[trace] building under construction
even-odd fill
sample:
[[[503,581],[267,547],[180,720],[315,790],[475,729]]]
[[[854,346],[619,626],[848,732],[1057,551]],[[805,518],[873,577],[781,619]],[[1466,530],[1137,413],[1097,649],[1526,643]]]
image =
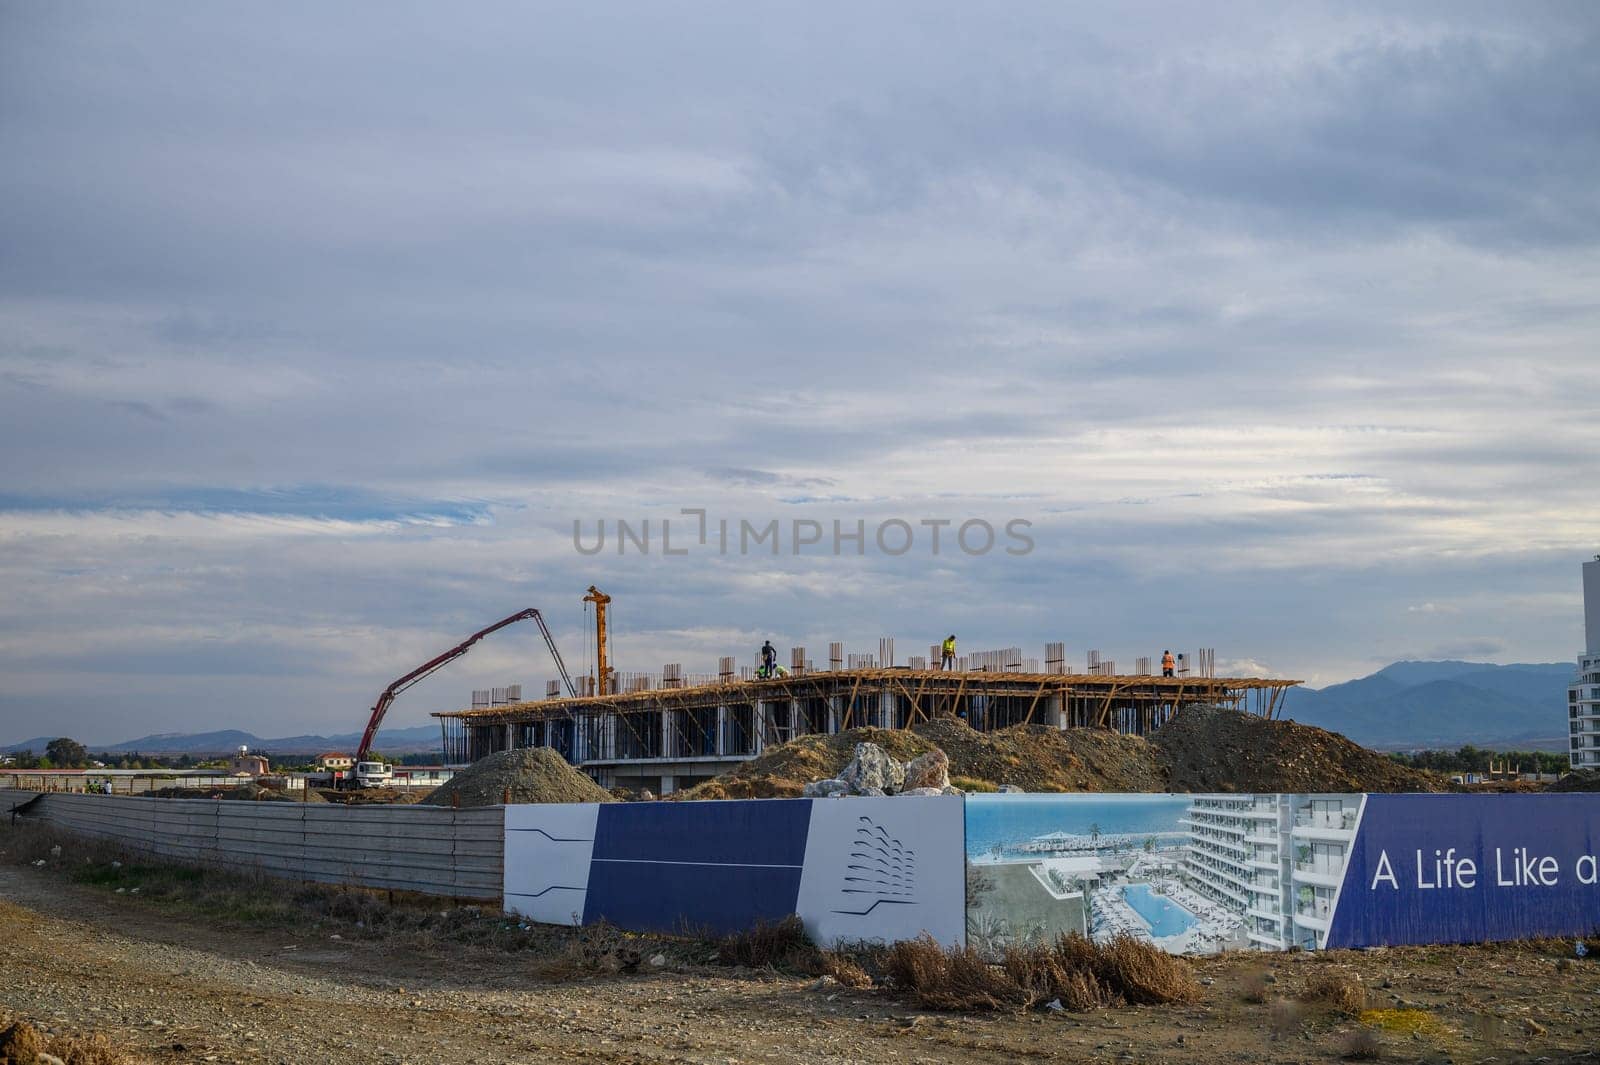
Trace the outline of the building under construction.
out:
[[[885,640],[878,656],[844,655],[840,644],[831,644],[829,669],[813,669],[801,647],[793,649],[791,667],[771,676],[747,667],[736,672],[727,657],[718,675],[689,676],[670,664],[658,675],[605,673],[603,686],[588,677],[577,696],[563,696],[553,680],[544,699],[438,713],[447,763],[464,763],[511,748],[551,747],[606,786],[648,787],[663,794],[719,774],[777,744],[805,734],[829,734],[857,727],[903,729],[937,717],[958,717],[982,732],[1030,722],[1060,728],[1101,728],[1142,735],[1157,729],[1185,705],[1217,705],[1274,717],[1294,680],[1213,677],[1211,653],[1204,650],[1172,677],[1152,675],[1144,658],[1132,674],[1121,674],[1091,651],[1087,673],[1067,673],[1060,644],[1048,645],[1043,667],[1014,648],[959,658],[949,670],[929,669],[929,660],[914,657],[906,667],[894,667],[893,640]]]

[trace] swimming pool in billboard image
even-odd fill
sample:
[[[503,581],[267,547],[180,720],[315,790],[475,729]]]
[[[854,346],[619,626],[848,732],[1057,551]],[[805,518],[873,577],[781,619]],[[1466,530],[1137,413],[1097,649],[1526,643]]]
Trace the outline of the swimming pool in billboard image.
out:
[[[1260,795],[1003,795],[969,796],[966,806],[968,942],[986,951],[997,951],[1008,943],[1045,940],[1074,931],[1103,942],[1120,935],[1133,936],[1174,953],[1205,954],[1227,949],[1319,948],[1323,944],[1359,818],[1360,796]]]

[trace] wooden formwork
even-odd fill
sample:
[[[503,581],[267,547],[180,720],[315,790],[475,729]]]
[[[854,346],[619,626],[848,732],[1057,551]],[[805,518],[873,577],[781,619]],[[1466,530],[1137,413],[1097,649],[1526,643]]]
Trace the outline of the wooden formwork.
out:
[[[472,758],[510,746],[564,746],[550,738],[570,734],[573,747],[562,751],[578,763],[593,760],[586,752],[605,749],[607,759],[666,759],[715,755],[738,757],[801,732],[834,732],[865,725],[902,728],[938,717],[961,717],[980,731],[1024,723],[1046,723],[1065,728],[1108,728],[1139,735],[1155,730],[1184,705],[1212,704],[1275,717],[1285,691],[1300,681],[1259,678],[1124,676],[876,668],[832,670],[753,680],[723,678],[714,683],[590,697],[565,698],[435,714],[446,728],[447,757]]]

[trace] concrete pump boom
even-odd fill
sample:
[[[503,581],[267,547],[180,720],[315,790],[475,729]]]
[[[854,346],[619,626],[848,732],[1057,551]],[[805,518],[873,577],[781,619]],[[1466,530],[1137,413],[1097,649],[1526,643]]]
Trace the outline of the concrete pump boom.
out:
[[[507,617],[475,633],[459,644],[391,683],[379,697],[373,708],[356,756],[356,762],[366,761],[386,711],[400,693],[450,662],[466,653],[480,639],[518,621],[530,619],[536,622],[569,694],[576,697],[577,692],[549,630],[539,611],[533,608],[528,608]]]

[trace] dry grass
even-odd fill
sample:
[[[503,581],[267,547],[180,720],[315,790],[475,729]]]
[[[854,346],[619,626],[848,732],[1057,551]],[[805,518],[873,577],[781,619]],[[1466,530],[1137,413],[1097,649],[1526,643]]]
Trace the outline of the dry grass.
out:
[[[964,1011],[1020,1010],[1032,1004],[1035,998],[1002,969],[991,965],[972,947],[944,947],[927,934],[915,939],[894,944],[887,955],[886,969],[896,988],[922,1006],[934,1009]]]
[[[1263,1004],[1267,1002],[1269,995],[1270,984],[1268,980],[1269,970],[1262,968],[1256,968],[1245,973],[1241,985],[1241,996],[1245,1002],[1255,1004]]]
[[[1199,985],[1189,964],[1151,944],[1126,936],[1119,936],[1106,946],[1098,948],[1101,960],[1097,973],[1101,980],[1123,996],[1130,1004],[1142,1005],[1193,1001],[1199,997]]]
[[[119,1051],[102,1035],[79,1037],[60,1034],[46,1036],[25,1021],[17,1020],[0,1031],[0,1065],[34,1065],[42,1053],[52,1055],[66,1065],[135,1065],[142,1060]]]
[[[1122,936],[1105,945],[1096,945],[1080,935],[1068,935],[1050,944],[1008,947],[1000,965],[992,965],[973,948],[945,948],[928,937],[894,945],[885,966],[897,989],[919,1004],[934,1009],[965,1010],[1021,1009],[1055,1000],[1068,1010],[1083,1011],[1126,1004],[1151,1004],[1194,1001],[1200,988],[1188,963],[1137,940]]]
[[[833,951],[820,951],[818,957],[819,975],[831,976],[843,986],[854,989],[870,989],[873,985],[873,979],[864,967],[855,959],[846,954]]]
[[[1366,1007],[1366,992],[1358,977],[1346,971],[1329,969],[1319,972],[1312,976],[1300,998],[1304,1001],[1326,1005],[1339,1012],[1353,1016],[1357,1015]]]
[[[1012,947],[1005,952],[1003,967],[1008,976],[1029,994],[1033,1002],[1059,1000],[1064,1008],[1074,1011],[1085,1011],[1123,1004],[1122,998],[1098,979],[1091,968],[1082,965],[1072,956],[1074,952],[1064,951],[1058,946],[1039,945]]]
[[[818,952],[797,915],[791,914],[776,923],[757,922],[752,928],[723,937],[716,946],[720,964],[760,968],[797,969],[808,972],[814,969]]]
[[[1367,1028],[1357,1028],[1344,1033],[1338,1040],[1339,1057],[1348,1060],[1375,1060],[1381,1056],[1382,1047],[1381,1040],[1377,1033]]]

